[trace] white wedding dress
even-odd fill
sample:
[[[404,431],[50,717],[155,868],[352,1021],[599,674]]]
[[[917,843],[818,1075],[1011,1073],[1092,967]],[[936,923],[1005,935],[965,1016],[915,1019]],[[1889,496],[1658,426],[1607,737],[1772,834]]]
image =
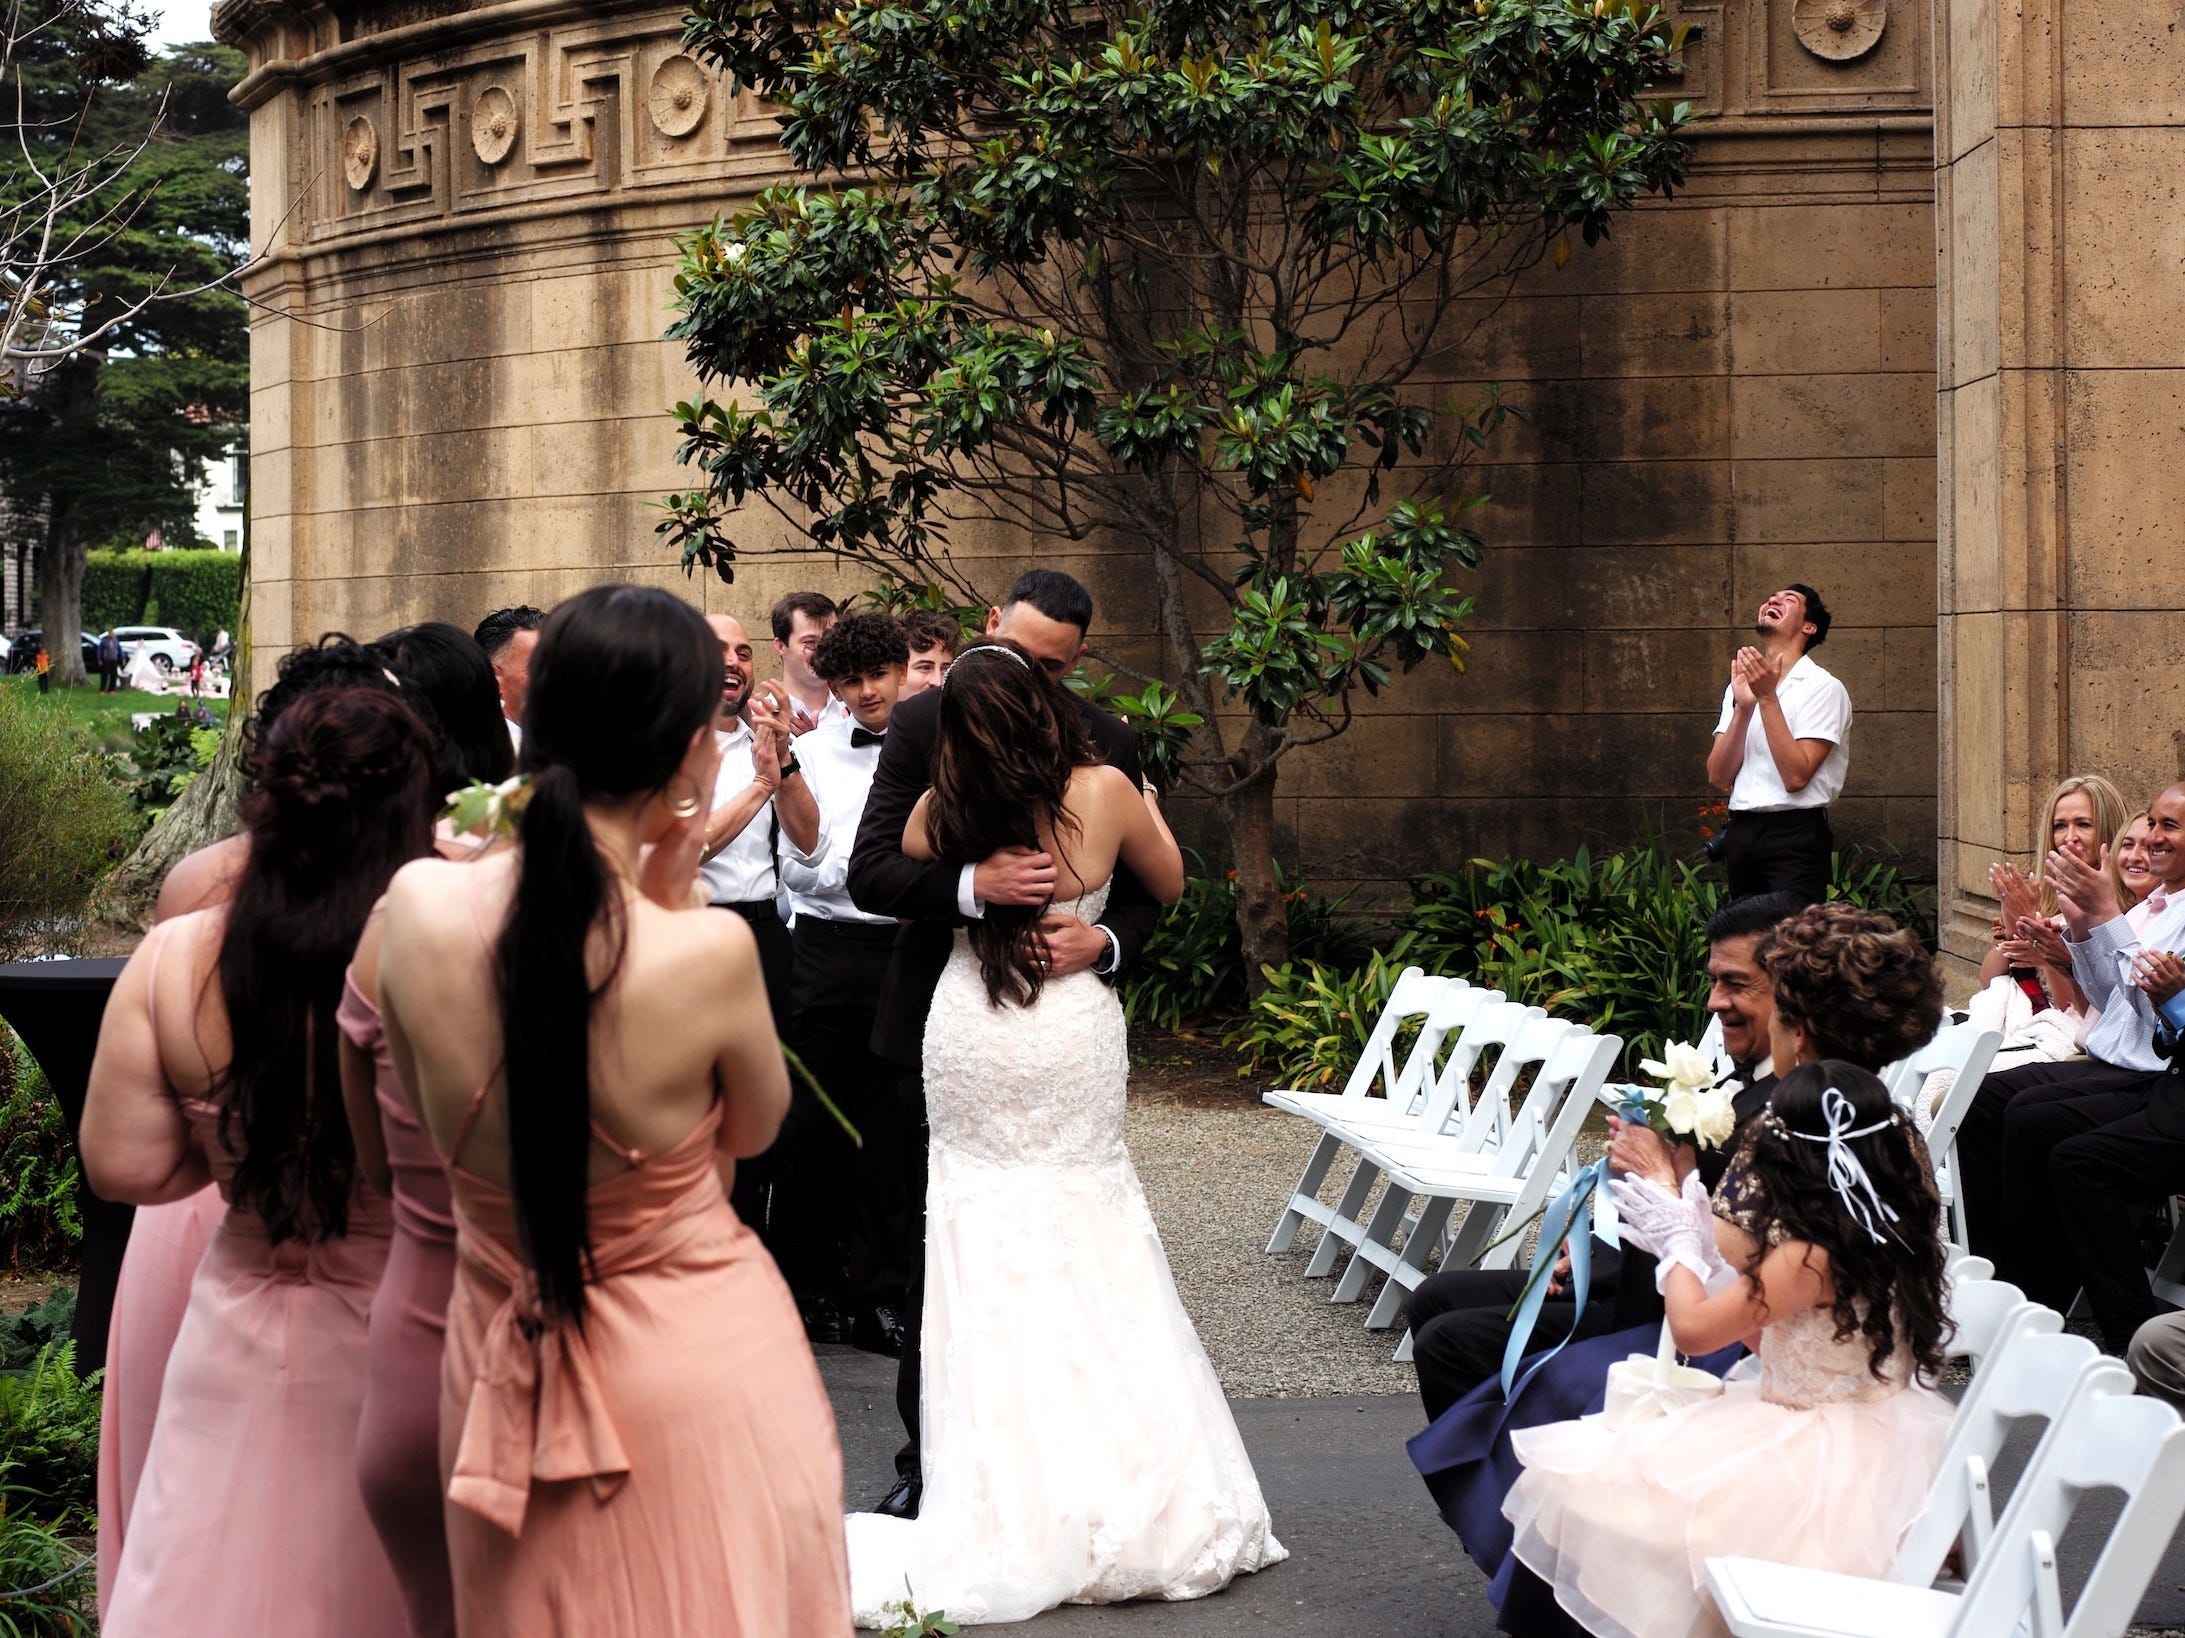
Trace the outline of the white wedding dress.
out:
[[[883,1606],[905,1599],[963,1624],[1017,1621],[1062,1603],[1197,1598],[1285,1556],[1221,1388],[1180,1300],[1123,1136],[1128,1061],[1123,1013],[1112,990],[1089,972],[1048,982],[1034,1007],[990,1006],[976,959],[961,931],[929,1011],[922,1061],[931,1134],[920,1428],[925,1484],[920,1517],[907,1521],[861,1512],[846,1520],[853,1603],[859,1625],[880,1625]],[[1105,886],[1054,910],[1096,922],[1107,899]]]

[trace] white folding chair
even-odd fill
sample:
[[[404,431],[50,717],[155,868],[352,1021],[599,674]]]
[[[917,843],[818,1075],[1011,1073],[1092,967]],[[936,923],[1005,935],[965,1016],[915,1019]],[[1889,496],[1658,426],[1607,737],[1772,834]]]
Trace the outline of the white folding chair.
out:
[[[1385,1188],[1369,1223],[1364,1216],[1366,1199],[1386,1168],[1374,1150],[1383,1143],[1469,1151],[1497,1137],[1495,1123],[1473,1121],[1472,1114],[1506,1096],[1524,1065],[1541,1063],[1554,1040],[1576,1026],[1545,1018],[1541,1009],[1504,1001],[1481,1005],[1462,1029],[1436,1084],[1416,1119],[1392,1122],[1370,1107],[1359,1112],[1367,1118],[1330,1123],[1327,1134],[1359,1152],[1354,1172],[1334,1208],[1323,1208],[1324,1235],[1304,1271],[1309,1278],[1332,1273],[1342,1246],[1355,1246],[1373,1235],[1391,1239],[1406,1219],[1410,1198]],[[1489,1046],[1502,1049],[1476,1102],[1463,1096],[1472,1074]],[[1347,1303],[1358,1296],[1364,1276],[1347,1270],[1330,1300]],[[1442,1124],[1460,1105],[1466,1113],[1463,1127],[1453,1137],[1442,1132]]]
[[[2022,1632],[2030,1638],[2112,1638],[2126,1630],[2185,1510],[2185,1426],[2166,1403],[2132,1395],[2130,1374],[2112,1361],[2086,1366],[2062,1412],[2052,1421],[1962,1591],[1817,1572],[1750,1559],[1712,1559],[1707,1564],[1708,1583],[1725,1622],[1739,1638],[1995,1638]],[[2068,1617],[2058,1575],[2056,1545],[2085,1496],[2098,1489],[2123,1491],[2126,1500]],[[2063,1340],[2042,1336],[2017,1347]]]
[[[1622,1047],[1621,1039],[1573,1026],[1556,1042],[1541,1066],[1508,1140],[1491,1155],[1412,1150],[1399,1157],[1376,1146],[1372,1156],[1386,1164],[1389,1194],[1401,1191],[1421,1199],[1419,1214],[1400,1250],[1371,1236],[1360,1243],[1344,1278],[1363,1282],[1374,1267],[1389,1276],[1365,1322],[1371,1329],[1395,1324],[1406,1293],[1420,1284],[1460,1202],[1468,1209],[1449,1240],[1444,1266],[1510,1267],[1516,1262],[1521,1236],[1514,1233],[1489,1249],[1497,1227],[1520,1224],[1544,1207],[1552,1189],[1568,1178],[1567,1162],[1599,1089]]]
[[[1966,1022],[1943,1027],[1925,1047],[1885,1069],[1882,1077],[1894,1100],[1909,1109],[1928,1076],[1940,1070],[1954,1071],[1954,1082],[1938,1101],[1926,1138],[1934,1168],[1937,1189],[1949,1218],[1952,1236],[1960,1244],[1969,1243],[1963,1202],[1954,1179],[1954,1142],[1958,1131],[2002,1041],[2000,1034]]]
[[[1334,1106],[1379,1104],[1388,1109],[1407,1110],[1415,1107],[1421,1080],[1433,1061],[1440,1041],[1428,1039],[1425,1023],[1447,991],[1462,982],[1428,975],[1412,966],[1400,974],[1358,1060],[1340,1093],[1331,1094],[1281,1088],[1262,1094],[1265,1104],[1325,1126],[1327,1112]],[[1316,1197],[1343,1143],[1337,1137],[1322,1136],[1280,1216],[1266,1250],[1271,1254],[1289,1250],[1300,1224],[1308,1218],[1325,1224],[1329,1208]],[[1395,1060],[1395,1042],[1405,1023],[1418,1019],[1423,1029],[1399,1068]]]

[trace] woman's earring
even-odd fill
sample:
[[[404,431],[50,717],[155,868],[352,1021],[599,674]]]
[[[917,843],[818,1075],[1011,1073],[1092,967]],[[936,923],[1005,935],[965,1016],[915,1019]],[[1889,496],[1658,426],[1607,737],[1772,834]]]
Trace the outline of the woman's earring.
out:
[[[686,821],[697,816],[704,804],[703,794],[692,776],[684,775],[690,786],[689,796],[676,799],[667,805],[669,813],[677,820]]]

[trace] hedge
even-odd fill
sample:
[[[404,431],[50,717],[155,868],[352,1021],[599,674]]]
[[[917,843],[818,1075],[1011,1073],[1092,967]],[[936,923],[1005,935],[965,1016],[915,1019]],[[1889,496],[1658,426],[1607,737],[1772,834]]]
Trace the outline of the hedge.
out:
[[[119,625],[152,624],[176,627],[208,649],[218,628],[234,629],[239,615],[241,559],[237,554],[211,549],[149,553],[141,551],[95,551],[87,554],[82,596],[84,627],[95,634]]]

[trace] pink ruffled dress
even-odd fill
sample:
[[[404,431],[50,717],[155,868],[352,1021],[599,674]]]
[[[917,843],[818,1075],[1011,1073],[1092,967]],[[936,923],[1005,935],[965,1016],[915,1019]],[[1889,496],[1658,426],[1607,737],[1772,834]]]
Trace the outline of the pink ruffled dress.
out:
[[[1518,1558],[1553,1589],[1560,1605],[1591,1632],[1618,1638],[1676,1638],[1727,1633],[1705,1587],[1706,1559],[1732,1554],[1868,1577],[1884,1576],[1923,1507],[1953,1412],[1946,1398],[1916,1383],[1902,1355],[1879,1380],[1869,1368],[1869,1345],[1857,1335],[1838,1342],[1830,1311],[1810,1308],[1763,1330],[1757,1360],[1741,1363],[1720,1396],[1617,1433],[1595,1415],[1518,1432],[1512,1442],[1526,1469],[1504,1504]]]
[[[455,1275],[456,1239],[449,1185],[436,1150],[411,1109],[399,1085],[377,1008],[350,979],[336,1017],[345,1036],[373,1059],[375,1097],[392,1180],[393,1235],[384,1274],[370,1308],[365,1357],[365,1391],[357,1438],[356,1473],[366,1506],[400,1582],[408,1612],[410,1638],[453,1638],[456,1632],[439,1467],[440,1382],[447,1310]]]

